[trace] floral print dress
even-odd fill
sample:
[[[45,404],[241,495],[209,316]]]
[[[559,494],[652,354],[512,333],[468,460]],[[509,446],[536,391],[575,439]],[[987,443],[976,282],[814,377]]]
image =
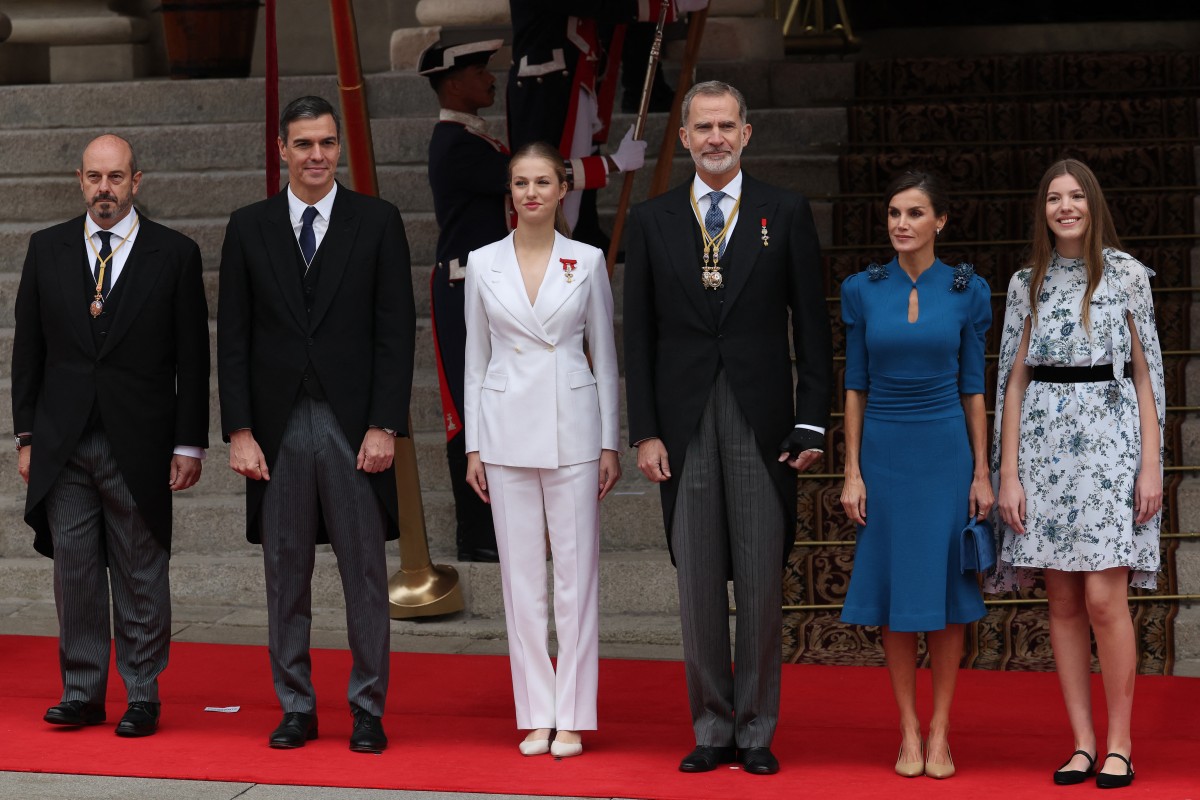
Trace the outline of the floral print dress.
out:
[[[1153,590],[1157,582],[1161,512],[1143,525],[1134,525],[1134,486],[1141,464],[1141,432],[1138,403],[1132,376],[1107,382],[1081,383],[1030,382],[1021,408],[1018,471],[1026,497],[1026,534],[1018,535],[994,516],[998,538],[997,571],[984,583],[987,591],[1009,591],[1032,583],[1031,569],[1050,568],[1066,571],[1096,571],[1121,566],[1131,569],[1130,585]],[[1090,303],[1090,338],[1081,321],[1080,304],[1088,283],[1084,261],[1065,259],[1055,254],[1042,285],[1036,322],[1031,326],[1027,365],[1087,367],[1131,361],[1133,342],[1126,316],[1131,317],[1149,368],[1161,438],[1165,411],[1163,362],[1155,322],[1149,278],[1153,273],[1126,252],[1104,249],[1104,272]],[[1009,284],[1001,347],[991,472],[998,493],[1004,393],[1029,311],[1030,267],[1015,273]]]

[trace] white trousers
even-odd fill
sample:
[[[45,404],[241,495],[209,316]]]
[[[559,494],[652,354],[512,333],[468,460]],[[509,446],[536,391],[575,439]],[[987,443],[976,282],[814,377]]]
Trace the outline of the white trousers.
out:
[[[521,468],[484,464],[499,552],[517,725],[518,729],[594,730],[597,726],[598,646],[599,460],[552,469]],[[545,534],[548,529],[554,568],[554,611],[558,643],[557,672],[548,652],[548,609]]]

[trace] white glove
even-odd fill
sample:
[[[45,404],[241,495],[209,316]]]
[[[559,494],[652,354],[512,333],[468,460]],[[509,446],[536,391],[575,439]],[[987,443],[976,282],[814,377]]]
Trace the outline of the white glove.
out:
[[[690,12],[700,11],[708,6],[710,0],[675,0],[675,4],[677,15]]]
[[[632,124],[615,152],[608,154],[620,172],[627,172],[641,168],[645,161],[646,141],[634,139],[634,127]]]

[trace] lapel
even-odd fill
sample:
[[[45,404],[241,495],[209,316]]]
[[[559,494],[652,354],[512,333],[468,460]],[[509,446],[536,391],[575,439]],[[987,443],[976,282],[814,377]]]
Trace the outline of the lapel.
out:
[[[693,244],[698,234],[694,227],[698,225],[690,200],[691,178],[685,184],[673,190],[657,215],[656,220],[661,241],[665,243],[671,267],[682,285],[684,294],[693,305],[698,316],[706,326],[711,327],[712,317],[701,281],[702,255]]]
[[[141,216],[137,235],[118,282],[113,288],[122,293],[111,328],[98,354],[101,358],[113,349],[128,331],[133,321],[149,298],[151,291],[161,276],[162,270],[154,265],[155,255],[163,247],[154,224],[144,216]]]
[[[328,228],[321,242],[322,261],[316,287],[315,298],[309,322],[310,331],[317,327],[328,310],[343,276],[360,221],[357,206],[357,197],[339,182]],[[383,265],[389,269],[394,265]]]
[[[52,273],[57,281],[69,326],[73,332],[81,349],[94,358],[96,351],[88,320],[88,300],[80,290],[81,285],[79,270],[87,267],[88,255],[85,251],[86,243],[84,237],[84,217],[80,216],[65,227]]]
[[[727,248],[733,268],[725,288],[726,295],[721,314],[721,322],[726,319],[737,298],[745,286],[763,248],[760,229],[761,220],[765,218],[770,226],[777,203],[772,201],[764,185],[754,180],[743,171],[742,197],[736,226]]]
[[[588,277],[590,272],[588,266],[584,264],[580,249],[562,235],[556,233],[554,246],[547,267],[546,273],[533,307],[533,313],[544,330],[554,315]],[[562,259],[575,260],[575,269],[572,273],[572,280],[568,283]]]
[[[261,227],[264,246],[285,303],[301,329],[307,329],[307,315],[303,299],[303,289],[297,263],[298,244],[290,221],[286,188],[266,201]]]
[[[532,335],[550,344],[548,335],[536,316],[525,291],[516,256],[513,241],[514,234],[510,233],[499,245],[498,250],[489,267],[488,272],[480,277],[504,309],[524,328]],[[546,279],[539,289],[539,300],[546,287]],[[558,247],[557,242],[553,252],[557,252]],[[548,265],[546,272],[550,271],[552,265]]]

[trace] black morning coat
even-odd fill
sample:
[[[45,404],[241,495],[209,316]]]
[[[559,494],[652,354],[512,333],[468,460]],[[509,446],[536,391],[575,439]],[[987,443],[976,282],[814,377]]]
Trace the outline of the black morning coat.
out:
[[[169,551],[172,531],[172,506],[168,472],[176,445],[207,448],[210,364],[208,318],[199,248],[192,240],[143,216],[127,260],[110,296],[120,293],[112,324],[98,349],[93,336],[85,271],[94,259],[86,245],[83,215],[32,235],[16,300],[12,374],[14,431],[34,434],[24,520],[35,529],[35,549],[52,558],[53,550],[44,502],[50,488],[76,447],[96,404],[119,469],[154,537]]]
[[[414,364],[415,318],[408,243],[399,211],[389,202],[355,192],[338,184],[328,229],[319,247],[320,271],[310,307],[306,305],[296,235],[290,222],[286,190],[231,214],[222,248],[218,317],[218,375],[223,438],[240,429],[250,428],[272,469],[307,366],[311,366],[351,448],[357,451],[369,427],[391,428],[406,436]],[[367,475],[391,520],[387,538],[398,538],[398,515],[394,468]],[[261,543],[260,509],[267,482],[247,479],[247,539]],[[322,526],[318,541],[328,541]]]
[[[719,313],[714,315],[712,291],[702,288],[700,233],[690,200],[691,181],[633,208],[628,218],[623,319],[630,443],[659,436],[667,449],[672,478],[661,485],[664,519],[668,533],[687,445],[694,434],[718,371],[724,369],[740,408],[750,424],[789,520],[796,514],[796,472],[779,460],[780,445],[798,422],[822,428],[827,425],[832,389],[831,333],[821,270],[819,244],[809,203],[803,195],[766,184],[744,173],[739,218],[722,260],[730,263]],[[791,550],[792,528],[780,533],[783,558]],[[809,446],[823,447],[823,438],[813,432]],[[789,343],[795,351],[795,382]]]

